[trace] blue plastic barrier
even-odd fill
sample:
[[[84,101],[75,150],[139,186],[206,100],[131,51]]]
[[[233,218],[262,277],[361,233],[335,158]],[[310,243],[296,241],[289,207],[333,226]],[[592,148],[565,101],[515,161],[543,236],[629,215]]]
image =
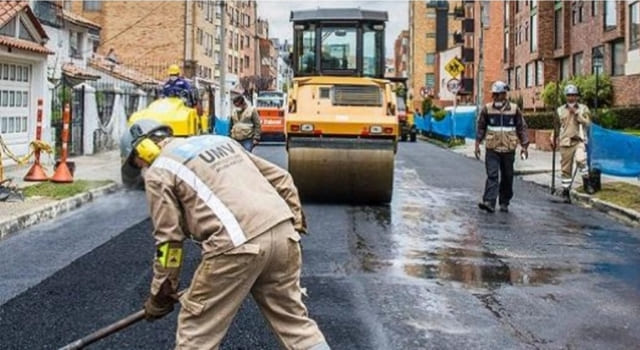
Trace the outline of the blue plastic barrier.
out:
[[[215,122],[214,133],[217,135],[223,135],[228,136],[230,131],[229,129],[230,127],[230,120],[229,118],[225,118],[223,119],[217,116],[215,118]]]
[[[455,116],[452,115],[453,109],[452,107],[445,108],[446,114],[444,118],[439,121],[435,121],[432,116],[431,112],[423,116],[418,114],[414,116],[416,127],[419,131],[425,134],[435,134],[443,138],[448,139],[453,136],[463,138],[475,138],[476,132],[476,116],[477,110],[475,106],[457,106]]]
[[[594,169],[599,169],[602,173],[617,176],[632,177],[636,177],[640,176],[640,137],[616,131],[605,129],[595,124],[591,124],[591,138],[589,143],[591,159],[591,167]]]

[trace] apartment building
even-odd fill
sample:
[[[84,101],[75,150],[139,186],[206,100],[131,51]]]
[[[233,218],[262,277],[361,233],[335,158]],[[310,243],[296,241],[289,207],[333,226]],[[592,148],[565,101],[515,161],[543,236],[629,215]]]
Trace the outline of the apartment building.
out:
[[[437,53],[455,46],[453,33],[460,30],[460,21],[456,20],[452,14],[454,9],[461,7],[462,1],[410,1],[409,6],[409,66],[408,79],[409,93],[412,98],[415,108],[419,108],[422,100],[421,91],[430,94],[437,93],[439,79],[436,59]]]
[[[101,26],[101,38],[97,52],[104,55],[110,54],[117,57],[118,61],[158,79],[166,79],[166,68],[171,64],[179,64],[183,69],[183,74],[189,78],[199,78],[204,81],[213,81],[216,68],[214,39],[216,35],[216,4],[213,0],[199,1],[165,1],[161,2],[149,1],[88,1],[64,1],[64,8],[82,16]]]
[[[464,0],[461,21],[461,31],[458,38],[463,44],[462,55],[465,66],[462,82],[465,89],[470,95],[469,101],[479,105],[491,101],[490,89],[493,82],[504,79],[504,72],[503,67],[506,60],[505,57],[504,42],[509,40],[509,32],[505,21],[507,17],[504,11],[508,8],[508,4],[500,1],[482,1]]]
[[[395,41],[394,46],[394,68],[396,77],[408,77],[408,70],[409,48],[409,30],[403,30],[398,36]]]
[[[259,41],[257,33],[259,25],[257,14],[257,2],[254,0],[233,0],[231,1],[226,1],[227,6],[226,11],[226,33],[227,45],[226,52],[227,56],[226,63],[228,72],[239,78],[260,75],[259,48]],[[219,46],[216,50],[220,52]]]
[[[640,96],[637,92],[640,87],[640,1],[621,1],[608,0],[604,1],[576,1],[570,2],[554,1],[554,17],[553,58],[557,67],[559,79],[566,79],[572,76],[596,73],[596,61],[594,57],[598,51],[602,56],[602,65],[598,73],[609,75],[612,81],[614,92],[614,105],[640,105]]]

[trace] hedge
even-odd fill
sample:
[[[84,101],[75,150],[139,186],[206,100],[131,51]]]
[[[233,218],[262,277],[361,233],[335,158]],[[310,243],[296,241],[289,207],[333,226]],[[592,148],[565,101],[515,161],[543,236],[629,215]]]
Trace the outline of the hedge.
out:
[[[640,107],[617,107],[619,108],[599,109],[597,115],[593,119],[594,122],[608,129],[640,129]],[[546,112],[528,113],[523,113],[529,129],[553,129],[553,127],[555,113],[551,111],[544,111]]]

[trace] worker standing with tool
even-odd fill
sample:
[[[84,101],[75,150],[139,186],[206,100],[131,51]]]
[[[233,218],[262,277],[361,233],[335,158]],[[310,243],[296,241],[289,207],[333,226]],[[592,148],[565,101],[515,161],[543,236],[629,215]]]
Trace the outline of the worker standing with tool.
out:
[[[568,84],[564,90],[567,103],[557,108],[557,116],[559,119],[560,128],[559,137],[559,145],[561,158],[562,184],[562,195],[566,203],[570,201],[570,191],[575,175],[573,169],[573,164],[575,160],[577,168],[576,173],[579,169],[583,177],[583,181],[588,185],[590,185],[588,173],[589,171],[586,159],[586,146],[587,142],[586,131],[590,125],[591,115],[589,108],[585,104],[578,103],[579,91],[577,87],[572,84]],[[552,147],[556,148],[555,139],[555,134],[551,136]]]
[[[520,110],[516,104],[507,101],[508,85],[501,81],[496,81],[492,86],[492,96],[493,102],[486,104],[479,115],[477,123],[477,133],[475,147],[475,157],[480,160],[480,144],[485,140],[486,153],[485,158],[485,163],[487,178],[482,201],[478,204],[480,209],[493,213],[495,209],[495,202],[499,195],[500,212],[508,212],[508,207],[513,196],[513,168],[517,146],[521,144],[521,157],[525,160],[528,156],[528,145],[527,126]]]
[[[186,138],[171,138],[171,129],[151,120],[141,120],[133,124],[121,141],[122,154],[127,157],[122,170],[132,175],[145,169],[144,176],[157,250],[150,296],[144,304],[146,319],[153,320],[170,313],[176,300],[183,253],[183,241],[189,237],[201,243],[202,259],[189,288],[179,299],[182,306],[178,319],[176,349],[217,349],[245,297],[251,293],[283,347],[289,349],[330,349],[315,322],[308,317],[300,286],[301,259],[300,234],[306,232],[306,225],[297,190],[288,172],[244,150],[238,143],[225,136],[205,135]]]
[[[231,137],[240,143],[247,151],[251,152],[255,146],[259,143],[261,132],[261,122],[257,110],[253,106],[249,106],[245,98],[241,95],[234,98],[233,102],[235,109],[231,118]]]

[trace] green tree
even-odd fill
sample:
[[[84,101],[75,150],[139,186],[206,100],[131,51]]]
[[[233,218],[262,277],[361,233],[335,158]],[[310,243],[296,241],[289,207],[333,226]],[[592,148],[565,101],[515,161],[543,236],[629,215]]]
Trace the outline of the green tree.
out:
[[[577,76],[559,83],[560,92],[556,94],[556,82],[551,82],[546,85],[542,94],[542,98],[544,103],[547,108],[553,108],[558,105],[564,104],[566,101],[564,94],[564,89],[568,83],[576,85],[580,93],[580,101],[591,108],[595,107],[596,84],[596,79],[595,75],[590,75],[586,76]],[[607,107],[611,106],[613,99],[613,90],[610,77],[606,75],[598,76],[598,107]],[[557,95],[558,100],[555,101]]]

